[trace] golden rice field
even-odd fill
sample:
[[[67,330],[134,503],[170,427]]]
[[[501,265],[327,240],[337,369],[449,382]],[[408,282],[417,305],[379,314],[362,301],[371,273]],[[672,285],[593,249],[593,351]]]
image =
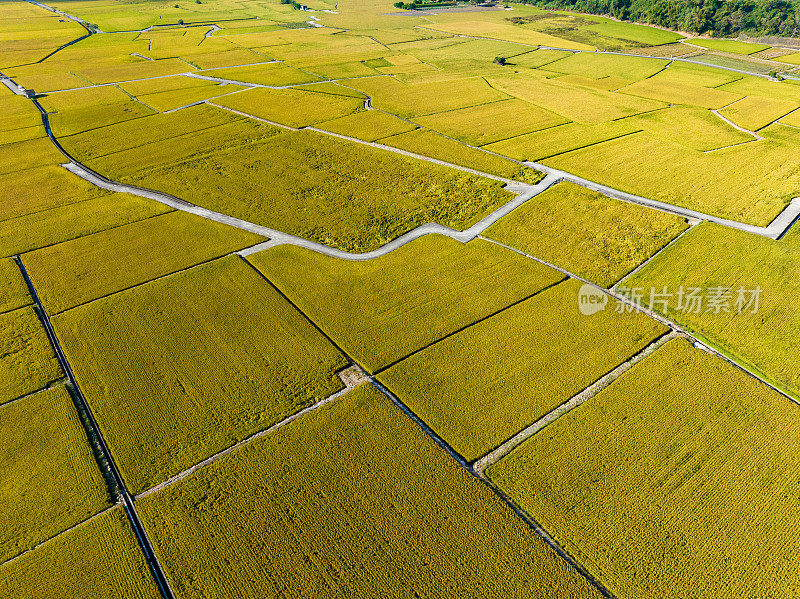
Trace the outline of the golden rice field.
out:
[[[507,217],[497,222],[484,232],[484,236],[549,262],[585,278],[602,287],[608,288],[660,250],[688,227],[683,218],[610,198],[570,183],[559,184],[536,196]]]
[[[465,245],[446,237],[434,235],[420,238],[378,259],[366,261],[349,261],[328,257],[306,249],[286,245],[273,248],[252,255],[247,258],[297,306],[325,331],[339,346],[367,369],[374,372],[458,330],[531,295],[563,279],[561,274],[482,240],[475,240]],[[473,301],[463,302],[464,291],[468,289]]]
[[[0,221],[0,256],[9,256],[53,245],[169,212],[173,210],[165,205],[127,194],[110,193],[98,197],[14,218]]]
[[[590,316],[581,315],[578,308],[580,282],[571,280],[559,284],[424,349],[379,374],[378,378],[452,447],[470,462],[480,458],[637,353],[667,331],[666,327],[637,312],[616,313],[616,302],[610,299],[606,309]]]
[[[0,406],[0,461],[3,465],[3,483],[0,487],[0,504],[3,516],[0,537],[0,564],[30,549],[108,507],[112,501],[70,395],[64,386],[58,386],[11,403]]]
[[[26,306],[0,314],[0,390],[0,405],[43,388],[63,376],[59,365],[44,329],[33,307]]]
[[[8,312],[32,303],[27,286],[20,270],[17,265],[13,260],[7,258],[5,259],[0,259],[0,313]]]
[[[592,587],[560,558],[485,486],[463,470],[390,402],[366,383],[330,404],[216,462],[179,483],[137,501],[139,510],[178,596],[220,598],[236,593],[282,596],[366,596],[379,591],[386,595],[514,597],[546,596],[555,587],[564,599],[600,597]]]
[[[282,63],[268,63],[217,70],[205,71],[202,75],[274,87],[297,85],[319,81],[321,78],[298,69],[286,65]]]
[[[401,134],[415,129],[416,125],[381,111],[372,110],[361,112],[318,124],[317,128],[339,134],[367,141],[372,142],[388,137]]]
[[[799,587],[800,547],[794,525],[785,518],[799,508],[795,485],[800,469],[800,462],[793,448],[798,441],[798,406],[731,366],[679,339],[671,341],[592,399],[539,432],[487,471],[492,480],[619,596],[636,598],[652,596],[742,598],[781,596]]]
[[[264,241],[264,237],[180,211],[174,211],[165,214],[119,226],[39,249],[26,254],[24,261],[44,305],[51,315],[143,283],[237,251]]]
[[[752,131],[756,131],[763,128],[791,112],[800,108],[800,104],[796,101],[753,96],[749,96],[720,110],[721,114],[741,127]]]
[[[346,366],[346,359],[255,271],[236,256],[196,267],[85,305],[52,318],[63,347],[130,490],[139,493],[340,389],[341,383],[334,373]]]
[[[116,507],[49,541],[35,550],[0,566],[0,596],[36,599],[43,597],[68,597],[76,599],[111,599],[122,597],[133,599],[156,599],[160,596],[122,508]]]

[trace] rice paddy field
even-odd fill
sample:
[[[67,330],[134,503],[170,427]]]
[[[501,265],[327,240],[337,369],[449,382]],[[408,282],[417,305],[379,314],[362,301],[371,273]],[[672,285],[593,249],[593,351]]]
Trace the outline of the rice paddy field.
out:
[[[0,3],[0,522],[0,597],[164,597],[157,583],[162,570],[177,597],[601,597],[791,597],[800,593],[793,514],[797,507],[794,419],[800,384],[796,368],[798,224],[771,239],[744,225],[767,226],[800,195],[800,86],[793,76],[796,40],[708,38],[599,16],[521,5],[404,10],[388,0],[308,0],[306,7],[277,0],[61,0],[49,6],[11,0]],[[669,204],[664,212],[594,193],[597,184]],[[397,238],[430,222],[464,232],[459,238],[426,234],[400,246]],[[699,289],[706,303],[696,311],[674,303]],[[98,185],[76,175],[81,166],[96,173]],[[674,215],[687,208],[700,212],[699,222]],[[641,311],[613,299],[621,294],[641,303]],[[186,202],[162,204],[150,189]],[[710,224],[705,215],[728,219],[727,226]],[[148,534],[140,536],[133,504]],[[60,346],[70,368],[55,358]]]
[[[110,506],[112,501],[70,395],[64,386],[59,386],[0,406],[0,461],[3,465],[3,484],[0,488],[0,504],[3,515],[3,524],[0,536],[0,564],[42,543]]]
[[[437,235],[420,238],[379,259],[355,262],[328,257],[310,250],[286,245],[272,248],[251,256],[247,259],[352,357],[370,371],[381,369],[462,328],[482,319],[563,279],[563,275],[482,240],[476,240],[465,244]],[[470,289],[477,301],[463,303],[464,289]],[[301,278],[296,277],[298,270],[307,274]]]
[[[57,597],[71,597],[77,599],[110,599],[123,596],[135,599],[158,599],[159,594],[121,507],[116,507],[50,540],[34,550],[10,562],[0,564],[0,592],[3,596],[24,598]]]
[[[488,471],[489,477],[609,585],[617,596],[635,597],[670,596],[759,597],[782,594],[798,587],[798,540],[793,527],[785,522],[785,514],[797,510],[797,495],[793,491],[800,463],[791,448],[797,435],[798,406],[742,372],[681,340],[675,340],[662,347],[594,398],[542,430]]]
[[[484,236],[566,269],[604,288],[608,288],[660,250],[688,227],[683,218],[615,200],[570,183],[560,183],[534,198],[506,218],[499,221],[485,231]],[[571,223],[568,229],[564,223]]]
[[[667,331],[665,327],[639,313],[618,312],[611,308],[586,317],[578,311],[579,282],[573,280],[559,284],[483,320],[411,356],[379,374],[378,378],[466,460],[473,461],[495,448],[622,363]]]
[[[223,598],[234,592],[292,596],[361,596],[379,589],[387,595],[519,597],[544,596],[557,587],[558,596],[571,599],[599,597],[598,592],[564,562],[485,486],[461,469],[392,404],[366,383],[330,404],[252,444],[211,464],[207,469],[138,501],[142,515],[178,596]]]
[[[141,492],[340,389],[341,383],[334,373],[346,366],[346,359],[255,271],[236,256],[196,267],[53,316],[54,326],[131,492]]]

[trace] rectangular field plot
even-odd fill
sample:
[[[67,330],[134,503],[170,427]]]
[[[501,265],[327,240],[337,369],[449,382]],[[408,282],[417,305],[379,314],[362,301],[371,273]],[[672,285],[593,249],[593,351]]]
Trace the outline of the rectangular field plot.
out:
[[[473,148],[429,130],[419,129],[383,139],[380,143],[475,170],[480,172],[533,184],[537,183],[544,176],[539,172],[521,165],[515,162],[478,149]]]
[[[111,193],[99,197],[14,218],[0,221],[0,256],[10,256],[66,241],[133,222],[170,212],[172,208],[154,201],[126,194]]]
[[[264,241],[263,237],[183,212],[176,211],[75,239],[28,253],[23,259],[43,303],[51,314],[63,311],[78,305],[230,253]]]
[[[42,388],[61,377],[61,370],[40,320],[32,306],[26,306],[0,315],[0,381],[0,405]]]
[[[636,96],[658,100],[672,104],[682,104],[701,107],[709,109],[718,109],[742,98],[742,96],[733,92],[715,88],[738,77],[728,75],[723,71],[715,70],[709,67],[689,66],[678,63],[671,63],[669,68],[648,79],[633,84],[619,90],[620,94],[630,94]]]
[[[638,133],[560,155],[544,160],[545,164],[634,194],[738,221],[764,226],[768,225],[800,191],[800,169],[792,157],[799,155],[797,145],[768,140],[741,144],[707,153],[701,153],[645,133]]]
[[[319,124],[317,127],[323,130],[372,142],[379,139],[407,132],[416,129],[415,125],[384,112],[376,110],[368,110]]]
[[[693,38],[684,41],[689,44],[706,48],[730,53],[748,55],[765,50],[772,47],[768,45],[758,44],[726,39],[707,39]]]
[[[590,316],[581,315],[578,308],[580,282],[569,280],[515,305],[409,357],[380,374],[379,378],[416,414],[468,461],[473,461],[495,448],[637,353],[667,331],[664,326],[639,313],[617,313],[614,300],[610,300],[606,309]]]
[[[122,508],[118,506],[49,541],[35,550],[0,566],[0,596],[22,599],[40,599],[44,597],[69,597],[73,599],[112,599],[122,597],[129,599],[158,599],[160,595]]]
[[[800,441],[800,408],[737,369],[680,339],[670,342],[589,401],[542,430],[487,471],[491,478],[619,597],[717,597],[723,599],[784,596],[800,586],[800,543],[795,522],[785,518],[800,509],[796,488],[800,462],[795,449]]]
[[[237,256],[188,270],[86,305],[52,318],[54,325],[76,375],[133,494],[141,492],[338,390],[342,386],[334,372],[346,366],[345,358],[267,283]]]
[[[588,124],[596,124],[665,107],[663,102],[579,86],[562,82],[557,79],[547,80],[540,76],[534,77],[524,74],[493,77],[489,79],[492,86],[509,94],[565,117],[570,120]]]
[[[334,402],[212,464],[172,486],[138,500],[140,514],[178,596],[221,599],[232,594],[301,597],[417,596],[422,597],[545,597],[555,588],[562,599],[596,598],[600,595],[488,489],[456,464],[405,415],[369,385],[362,385]]]
[[[697,287],[705,290],[715,287],[729,289],[726,305],[729,311],[707,312],[708,305],[704,303],[698,313],[678,306],[677,296],[670,300],[666,314],[727,353],[750,365],[766,378],[800,398],[800,375],[796,360],[800,347],[796,332],[800,325],[795,299],[800,292],[795,268],[800,258],[800,233],[796,226],[779,242],[708,223],[699,225],[626,283],[629,288],[662,289],[665,285],[674,295],[682,286],[684,290]],[[756,305],[747,305],[757,287],[761,289]],[[746,290],[740,310],[737,306],[740,288]],[[656,308],[664,313],[662,304]]]
[[[202,75],[275,87],[309,83],[321,80],[321,78],[281,63],[264,64],[254,65],[207,71],[203,71]]]
[[[518,100],[508,100],[428,116],[415,119],[419,124],[469,144],[478,146],[566,123],[567,119],[528,103]]]
[[[257,137],[247,146],[214,148],[215,136],[208,142],[206,154],[191,153],[183,160],[176,160],[176,150],[168,146],[140,148],[120,156],[110,156],[91,164],[104,174],[121,167],[129,171],[113,175],[126,182],[170,193],[195,204],[347,251],[358,252],[373,250],[419,225],[435,222],[460,230],[468,227],[512,199],[512,194],[502,189],[502,183],[380,149],[310,131]],[[181,151],[189,153],[192,146],[183,144]]]
[[[611,76],[632,82],[648,78],[664,69],[668,63],[662,60],[610,54],[602,54],[584,52],[570,55],[563,59],[545,66],[547,70],[554,72],[581,76],[591,78],[598,78]]]
[[[64,385],[0,406],[0,472],[3,482],[0,486],[0,512],[3,516],[0,528],[0,563],[26,551],[110,506],[112,501],[72,400]]]
[[[364,99],[310,92],[299,89],[279,89],[257,88],[216,99],[213,103],[263,119],[279,123],[291,127],[303,127],[349,115],[364,110]]]
[[[482,78],[462,78],[455,86],[452,80],[432,83],[404,84],[391,77],[373,77],[354,80],[350,82],[352,86],[369,95],[374,106],[402,117],[411,117],[435,113],[507,99],[507,95],[494,89]]]
[[[794,101],[777,99],[765,97],[749,96],[720,110],[720,114],[727,118],[739,126],[752,131],[756,131],[768,125],[800,107],[800,103]]]
[[[9,258],[4,259],[0,259],[0,313],[7,312],[33,303],[28,292],[27,286],[20,270],[15,262]]]
[[[561,274],[487,242],[476,240],[465,245],[446,237],[431,235],[416,240],[380,258],[367,261],[345,261],[293,246],[278,246],[253,255],[247,258],[295,304],[334,339],[336,343],[370,371],[378,370],[447,335],[563,279]]]
[[[561,183],[536,196],[485,231],[485,236],[568,270],[606,288],[610,286],[658,251],[688,227],[684,218],[610,198],[570,183]]]

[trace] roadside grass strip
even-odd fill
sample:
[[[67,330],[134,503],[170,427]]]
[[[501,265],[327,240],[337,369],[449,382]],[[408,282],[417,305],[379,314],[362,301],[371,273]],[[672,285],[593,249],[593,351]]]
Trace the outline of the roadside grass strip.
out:
[[[69,597],[73,599],[112,599],[122,597],[129,599],[159,599],[160,595],[121,507],[116,507],[53,539],[31,552],[0,566],[0,596],[24,599],[39,599],[43,597]]]
[[[796,299],[800,289],[796,275],[796,266],[800,256],[800,236],[795,228],[778,242],[704,222],[688,233],[625,283],[628,291],[654,288],[677,294],[679,290],[701,289],[702,305],[687,309],[686,305],[679,306],[676,294],[670,298],[665,310],[662,302],[653,307],[684,326],[713,346],[747,364],[777,386],[800,398],[800,380],[796,360],[800,347],[796,333],[800,325]],[[704,297],[714,288],[728,290],[721,298],[719,311]],[[747,304],[753,298],[753,290],[760,289],[758,301],[753,305],[737,307],[740,289],[746,291],[743,298]],[[649,298],[641,300],[647,305]]]
[[[795,101],[753,96],[749,96],[720,110],[719,113],[741,127],[751,131],[756,131],[768,125],[800,107],[800,103]]]
[[[32,306],[25,306],[12,311],[0,314],[0,405],[40,389],[62,376],[61,370],[37,314]]]
[[[28,291],[27,286],[20,270],[16,263],[10,258],[0,259],[0,314],[28,305],[33,303]]]
[[[349,252],[363,252],[376,249],[419,225],[434,222],[459,230],[465,229],[499,208],[513,198],[512,193],[503,189],[500,182],[381,149],[311,131],[300,131],[257,137],[257,131],[251,144],[239,147],[205,147],[206,152],[192,155],[188,143],[182,156],[161,148],[157,157],[150,148],[138,149],[123,157],[112,156],[90,164],[99,171],[123,182],[169,193],[200,206]],[[114,173],[115,164],[124,163],[128,173]],[[208,144],[213,144],[217,137],[212,135]]]
[[[369,95],[373,106],[401,117],[407,118],[462,108],[507,99],[508,95],[494,89],[482,78],[472,77],[457,79],[457,86],[451,81],[411,84],[404,84],[391,77],[374,77],[351,80],[348,84]]]
[[[169,212],[171,208],[156,202],[128,194],[111,193],[99,197],[14,218],[0,221],[0,256],[9,256],[60,243]]]
[[[438,235],[428,235],[413,241],[380,258],[366,261],[348,261],[326,256],[307,249],[289,245],[277,246],[249,256],[248,260],[345,351],[369,371],[374,372],[462,328],[482,319],[563,279],[560,273],[482,240],[476,240],[466,244]]]
[[[467,461],[476,460],[543,416],[641,350],[667,331],[666,327],[638,312],[617,312],[615,304],[609,299],[606,309],[590,315],[579,312],[579,282],[570,279],[455,334],[409,357],[378,375],[380,381]]]
[[[486,173],[517,181],[532,184],[538,183],[544,175],[539,172],[512,161],[466,145],[432,131],[419,129],[380,140],[382,144],[394,147]]]
[[[795,448],[800,441],[800,407],[729,364],[677,338],[632,368],[598,395],[543,429],[487,471],[489,477],[609,588],[616,596],[638,598],[661,596],[685,598],[707,595],[725,599],[779,596],[800,586],[800,549],[795,524],[785,518],[800,508],[796,487],[800,464]]]
[[[637,133],[543,160],[545,165],[560,169],[590,180],[637,195],[740,222],[762,226],[768,225],[800,191],[800,168],[795,160],[788,157],[800,155],[797,145],[770,140],[741,144],[707,153],[701,153],[646,133]]]
[[[471,145],[479,146],[566,123],[568,119],[523,101],[513,99],[416,118],[415,121],[419,124]]]
[[[570,271],[603,287],[607,288],[652,256],[688,227],[684,218],[610,198],[565,181],[536,196],[519,208],[487,229],[483,235]]]
[[[373,595],[379,588],[384,595],[520,597],[546,596],[555,587],[564,599],[599,597],[598,593],[486,487],[442,451],[409,417],[366,383],[333,402],[219,460],[186,479],[137,501],[138,509],[178,597],[221,598],[237,593],[250,595],[355,597]]]
[[[26,551],[110,506],[112,501],[70,395],[63,385],[28,396],[13,403],[0,406],[0,472],[3,482],[0,486],[0,511],[3,515],[0,530],[0,564]]]
[[[263,237],[180,211],[175,211],[159,216],[85,236],[30,252],[25,255],[24,262],[46,309],[53,314],[171,273],[223,256],[264,241]]]
[[[353,98],[309,92],[301,89],[278,89],[257,88],[216,99],[214,104],[291,127],[298,128],[346,116],[364,110],[364,100],[360,98]]]
[[[230,257],[166,277],[51,318],[77,378],[132,493],[137,494],[339,390],[343,385],[335,375],[348,361],[268,283],[238,257]]]

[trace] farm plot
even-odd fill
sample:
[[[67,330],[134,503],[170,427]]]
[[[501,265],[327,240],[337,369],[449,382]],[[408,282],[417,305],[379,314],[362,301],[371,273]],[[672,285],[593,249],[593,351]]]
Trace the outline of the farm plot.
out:
[[[435,222],[461,230],[467,228],[511,199],[513,195],[501,189],[501,183],[379,149],[309,131],[281,133],[243,147],[215,149],[204,155],[182,159],[161,149],[156,150],[163,165],[119,175],[123,181],[168,192],[196,204],[348,251],[366,251],[375,249],[422,223]],[[128,155],[108,157],[91,165],[105,173],[122,163],[127,169],[138,160],[152,166],[154,152],[139,148]]]
[[[40,113],[29,100],[20,96],[12,95],[2,95],[0,99],[0,112],[3,116],[0,120],[0,143],[4,144],[16,141],[23,141],[24,138],[39,137],[44,135]]]
[[[745,42],[727,39],[709,39],[693,38],[685,40],[685,43],[710,49],[729,53],[747,55],[769,49],[772,46]]]
[[[27,286],[20,270],[15,262],[10,259],[0,259],[0,313],[4,313],[31,304],[32,301],[28,293]]]
[[[719,86],[721,90],[745,96],[749,96],[753,95],[772,99],[793,101],[800,104],[800,86],[794,83],[790,80],[785,80],[780,82],[774,81],[769,81],[759,77],[747,76],[735,81]]]
[[[346,359],[264,280],[237,256],[197,267],[85,305],[53,317],[53,325],[132,493],[141,492],[342,388],[334,373],[346,365]]]
[[[536,161],[555,156],[559,154],[586,147],[633,133],[642,129],[629,119],[622,119],[613,122],[587,126],[576,123],[569,123],[540,131],[511,138],[485,146],[485,149],[519,160],[524,160]]]
[[[638,133],[546,159],[546,164],[631,193],[742,222],[765,226],[771,222],[800,190],[800,168],[788,157],[797,155],[797,146],[770,140],[742,144],[708,153],[700,153],[645,133]],[[658,157],[657,165],[652,159]]]
[[[568,122],[566,118],[519,100],[507,100],[488,104],[416,118],[415,121],[419,124],[471,145],[480,146],[528,133],[545,129]]]
[[[341,347],[367,369],[374,372],[462,328],[563,279],[561,274],[487,242],[476,240],[465,245],[452,239],[436,235],[420,238],[380,258],[367,261],[345,261],[293,246],[278,246],[250,256],[249,260],[296,305],[324,330]],[[464,301],[465,294],[469,294],[471,301]]]
[[[679,65],[673,62],[669,68],[648,79],[634,83],[617,91],[623,94],[628,94],[674,104],[682,104],[701,107],[709,109],[718,109],[741,99],[742,95],[722,89],[717,89],[718,86],[733,81],[737,77],[724,75],[721,71],[706,67]]]
[[[513,66],[533,69],[545,66],[567,57],[572,56],[573,52],[559,50],[541,49],[536,49],[513,57],[507,62]]]
[[[182,60],[172,58],[161,60],[147,60],[143,59],[139,62],[120,62],[108,64],[104,64],[100,61],[74,65],[74,73],[96,84],[103,84],[155,77],[173,75],[193,71],[192,67]]]
[[[0,179],[5,187],[10,179],[9,174],[14,178],[25,176],[22,171],[38,167],[40,165],[54,165],[63,162],[63,156],[47,137],[43,137],[0,145]]]
[[[298,89],[279,89],[257,88],[217,99],[214,104],[243,112],[249,115],[275,122],[291,127],[303,127],[349,115],[364,110],[364,99],[309,92]]]
[[[69,597],[73,599],[111,599],[122,597],[133,599],[156,599],[160,596],[132,531],[121,507],[116,507],[55,538],[33,551],[0,566],[0,596],[24,599],[38,599],[42,597]]]
[[[494,39],[525,44],[532,46],[545,46],[565,49],[584,50],[593,50],[592,46],[558,37],[537,31],[533,29],[524,28],[507,23],[473,20],[442,23],[425,24],[425,28],[452,34]]]
[[[62,373],[47,336],[35,311],[31,305],[0,314],[0,381],[0,405],[38,390],[61,377]]]
[[[134,222],[169,212],[171,208],[151,200],[125,194],[110,193],[99,197],[14,218],[0,221],[0,256],[9,256],[26,252]]]
[[[229,68],[219,70],[205,71],[202,75],[275,87],[311,83],[322,79],[319,77],[282,63],[263,64]]]
[[[459,142],[434,132],[420,129],[383,139],[380,143],[401,149],[497,176],[534,184],[543,178],[543,174],[515,162],[463,144]]]
[[[676,294],[680,289],[701,288],[705,290],[716,287],[731,288],[725,303],[729,312],[708,310],[708,303],[701,305],[699,314],[678,304],[677,296],[673,295],[666,311],[669,316],[726,352],[749,364],[771,381],[800,398],[800,381],[796,361],[800,346],[794,333],[800,326],[795,299],[800,290],[795,274],[797,262],[800,258],[800,237],[794,228],[778,242],[711,224],[701,224],[625,284],[630,288],[662,289],[666,285],[671,293]],[[752,298],[752,290],[761,289],[758,303],[740,311],[737,307],[740,287],[748,291],[743,298],[748,303]],[[655,307],[664,312],[663,304]]]
[[[405,84],[391,77],[374,77],[351,80],[350,85],[370,96],[373,106],[405,118],[442,112],[507,99],[508,95],[494,89],[482,78],[475,77],[459,78],[455,86],[452,80],[426,83]]]
[[[646,131],[656,136],[677,144],[683,145],[698,151],[708,151],[745,142],[753,142],[753,136],[736,129],[706,109],[686,106],[676,106],[631,117],[626,120],[628,124]]]
[[[509,495],[610,588],[618,596],[641,598],[652,596],[742,598],[779,596],[799,587],[800,545],[795,524],[784,517],[800,508],[795,491],[800,465],[795,448],[800,441],[798,406],[775,393],[751,377],[680,339],[670,342],[588,402],[557,420],[487,471],[490,477]]]
[[[800,107],[800,103],[789,100],[783,100],[765,97],[749,96],[720,110],[720,114],[747,130],[756,131],[768,125]]]
[[[3,190],[3,201],[0,205],[0,221],[15,218],[97,197],[106,193],[91,184],[76,177],[65,169],[54,165],[32,168],[27,168],[36,163],[32,162],[24,165],[26,170],[19,171],[0,175],[0,185]]]
[[[596,124],[665,107],[664,103],[658,101],[584,87],[562,82],[557,79],[549,80],[522,74],[488,78],[492,86],[511,95],[563,116],[570,120],[588,124]]]
[[[666,331],[666,327],[639,313],[618,312],[610,299],[608,309],[589,316],[581,315],[578,306],[580,282],[568,280],[455,334],[413,355],[383,372],[378,377],[416,414],[468,461],[476,460],[546,414],[638,352]]]
[[[560,183],[537,196],[488,229],[484,235],[573,272],[605,288],[609,287],[658,251],[688,227],[683,218],[610,198],[570,183]]]
[[[563,599],[599,597],[598,593],[558,556],[485,486],[466,473],[392,404],[370,386],[364,384],[334,402],[212,464],[173,486],[138,500],[140,513],[178,596],[220,599],[236,592],[250,595],[355,597],[374,594],[376,588],[388,596],[427,596],[543,597],[556,588]]]
[[[156,154],[156,148],[167,148],[174,152],[184,143],[184,136],[203,131],[223,139],[237,139],[243,137],[247,139],[258,126],[245,118],[207,105],[199,105],[169,114],[154,114],[136,122],[124,122],[83,133],[63,137],[58,140],[69,153],[82,161],[89,161],[96,158],[153,143],[151,153]],[[239,122],[243,128],[234,130],[226,129],[214,130],[214,128]],[[142,136],[141,131],[147,131],[146,137]],[[196,143],[192,137],[192,143]]]
[[[383,138],[408,132],[416,128],[416,125],[384,112],[376,110],[369,110],[329,121],[317,125],[318,128],[335,133],[352,137],[366,141],[372,142]]]
[[[50,313],[56,313],[145,282],[225,255],[264,241],[263,237],[180,211],[165,214],[39,249],[25,255],[25,264],[43,303]]]
[[[610,54],[602,54],[582,52],[575,54],[571,54],[562,59],[547,65],[546,69],[555,72],[597,79],[604,77],[611,77],[632,82],[642,80],[652,76],[665,68],[668,63],[662,60]]]
[[[0,488],[0,503],[3,525],[0,534],[0,563],[28,550],[111,505],[111,498],[88,441],[72,399],[63,385],[30,396],[9,404],[0,405],[0,459],[3,484]]]

